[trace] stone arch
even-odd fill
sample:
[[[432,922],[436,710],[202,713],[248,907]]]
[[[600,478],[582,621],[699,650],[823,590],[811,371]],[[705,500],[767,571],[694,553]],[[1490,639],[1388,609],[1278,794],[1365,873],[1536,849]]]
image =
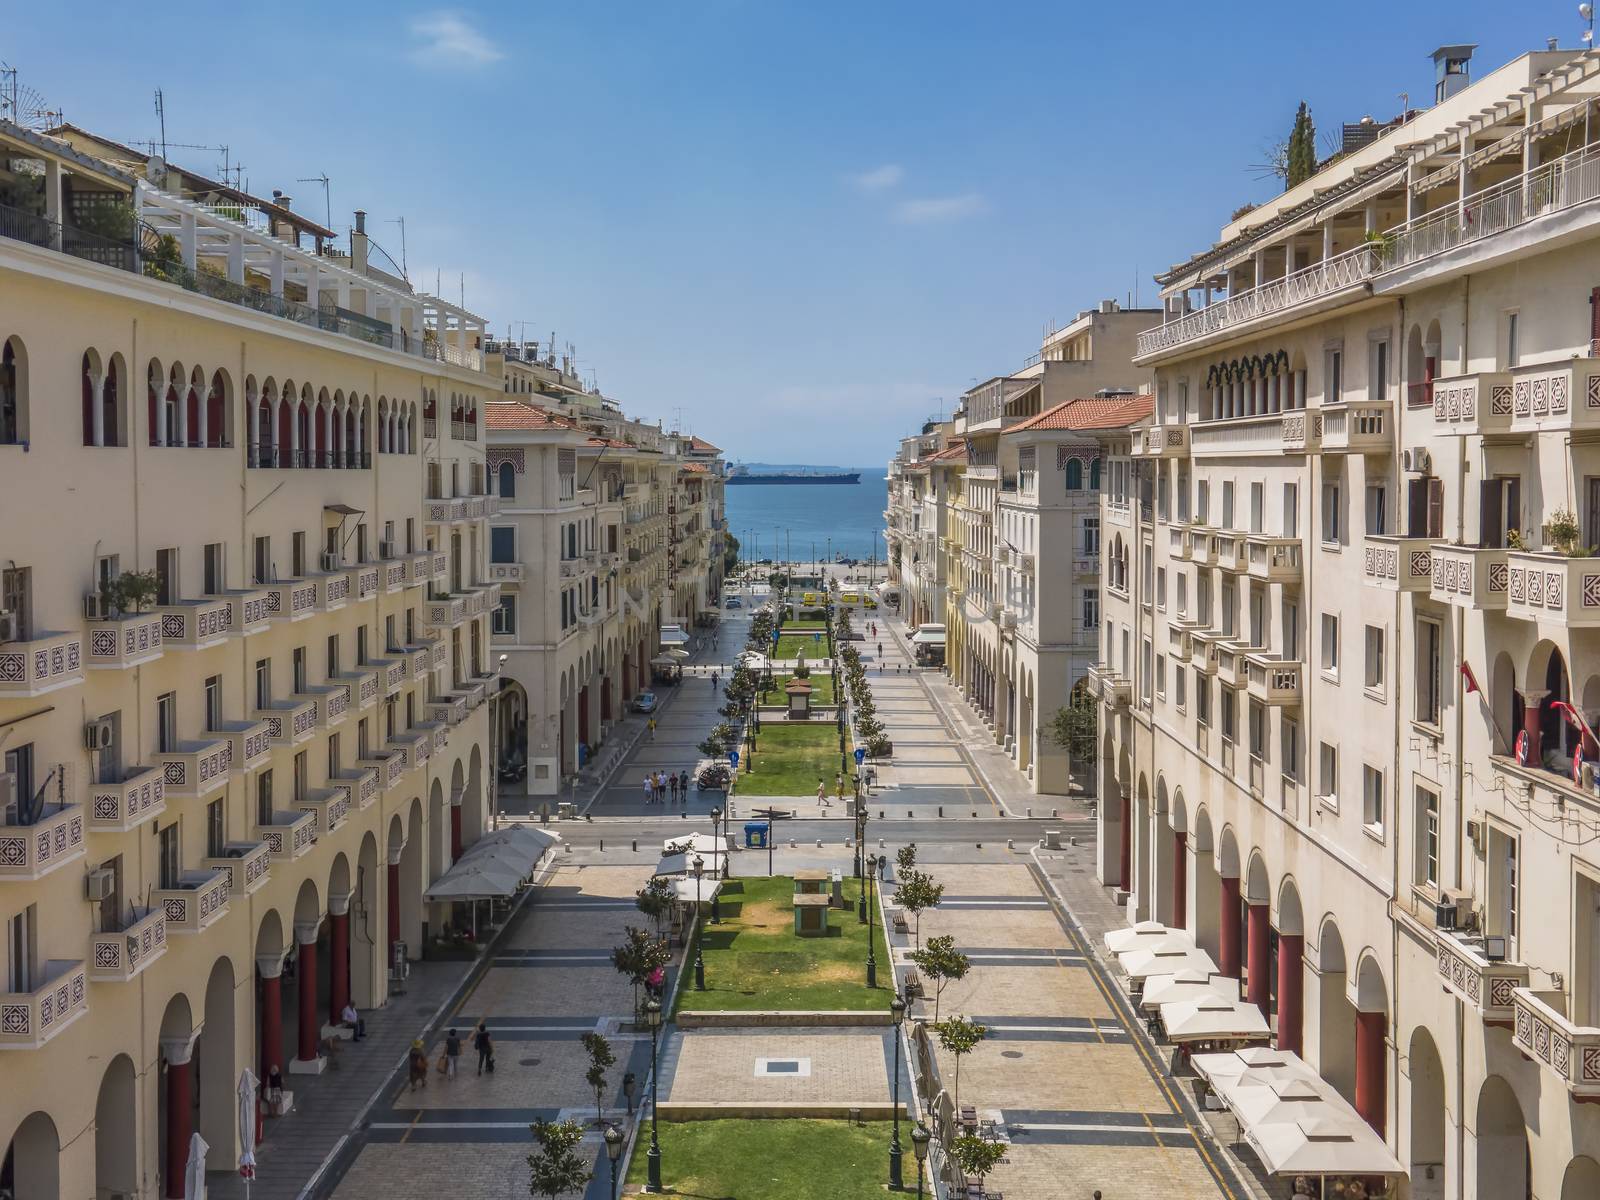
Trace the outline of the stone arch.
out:
[[[1154,914],[1153,899],[1152,857],[1148,843],[1151,824],[1151,793],[1147,775],[1142,770],[1138,777],[1134,800],[1131,839],[1134,916],[1140,920],[1152,918]]]
[[[1509,652],[1502,650],[1493,660],[1489,679],[1490,703],[1493,716],[1491,723],[1491,738],[1497,752],[1508,755],[1513,751],[1509,739],[1514,739],[1520,707],[1518,682],[1513,659]]]
[[[94,446],[103,444],[104,434],[96,431],[97,415],[103,412],[100,406],[100,392],[104,378],[104,365],[98,352],[91,347],[82,354],[80,368],[80,382],[82,417],[81,427],[82,445]]]
[[[1565,656],[1560,648],[1547,639],[1540,639],[1531,652],[1522,690],[1513,707],[1515,717],[1514,730],[1523,731],[1528,725],[1527,704],[1537,701],[1538,757],[1554,748],[1563,759],[1570,759],[1577,748],[1579,734],[1554,708],[1556,702],[1570,701],[1573,696],[1573,679]]]
[[[325,911],[317,884],[312,879],[308,878],[303,880],[296,897],[294,921],[297,926],[320,921]]]
[[[1300,897],[1295,879],[1292,875],[1286,875],[1280,882],[1277,893],[1276,908],[1274,915],[1274,925],[1280,935],[1304,936],[1304,924]]]
[[[213,372],[205,394],[205,445],[212,448],[224,448],[233,445],[233,385],[230,375],[222,368]]]
[[[60,1195],[60,1142],[57,1127],[49,1115],[42,1110],[36,1110],[28,1115],[18,1126],[0,1162],[0,1177],[9,1174],[16,1197],[55,1197]]]
[[[1174,832],[1187,834],[1189,829],[1188,820],[1187,805],[1181,787],[1174,789],[1171,800],[1167,811],[1169,824]]]
[[[1243,880],[1243,897],[1247,903],[1254,905],[1263,905],[1271,903],[1272,893],[1268,871],[1264,857],[1260,849],[1253,849],[1250,853]]]
[[[1241,872],[1241,857],[1237,837],[1231,824],[1225,824],[1218,839],[1216,857],[1219,874],[1224,878],[1239,879]]]
[[[138,1106],[135,1067],[128,1055],[120,1054],[112,1059],[102,1076],[96,1103],[95,1128],[95,1186],[97,1195],[120,1193],[134,1196],[139,1190],[137,1118]]]
[[[267,908],[258,925],[254,946],[257,994],[256,1017],[256,1072],[259,1078],[266,1079],[274,1066],[286,1067],[282,1020],[283,1005],[287,998],[284,993],[283,966],[289,950],[288,938],[282,916],[277,908]],[[276,1014],[275,1021],[269,1014]]]
[[[1325,1079],[1353,1105],[1356,1097],[1355,1044],[1355,1010],[1346,991],[1347,958],[1342,936],[1332,913],[1323,917],[1319,930],[1315,964],[1319,973],[1318,1006],[1318,1069]]]
[[[13,335],[0,342],[0,444],[13,444],[30,440],[28,363],[26,348],[21,338]]]
[[[184,434],[182,443],[192,448],[205,447],[206,441],[201,432],[205,410],[205,399],[209,389],[206,375],[202,367],[195,365],[191,370],[186,386],[183,390]]]
[[[1437,1179],[1432,1194],[1442,1196],[1449,1194],[1445,1181],[1446,1142],[1445,1079],[1441,1059],[1431,1034],[1426,1027],[1419,1026],[1412,1033],[1407,1060],[1409,1067],[1409,1116],[1407,1132],[1408,1147],[1404,1159],[1414,1186],[1414,1195],[1423,1190],[1416,1185]]]
[[[1220,898],[1221,880],[1216,868],[1215,843],[1210,814],[1203,804],[1196,809],[1190,843],[1194,870],[1193,897],[1189,917],[1197,945],[1215,958],[1220,954],[1221,944]]]
[[[225,955],[215,960],[207,982],[204,1003],[204,1024],[196,1049],[198,1069],[195,1099],[200,1133],[220,1162],[234,1162],[237,1157],[237,1108],[231,1101],[238,1074],[235,1068],[235,974],[231,960]]]
[[[482,751],[480,745],[474,743],[470,754],[467,774],[465,798],[463,802],[463,846],[471,846],[485,834],[488,818],[484,791]]]
[[[351,903],[351,926],[350,943],[352,1000],[358,1009],[376,1007],[384,997],[382,983],[388,952],[386,916],[379,903],[379,862],[377,837],[369,830],[363,836],[358,853],[356,876]]]
[[[421,958],[423,930],[423,893],[426,887],[424,857],[426,848],[422,800],[414,795],[406,808],[405,838],[401,846],[398,877],[399,895],[398,908],[401,939],[407,943],[409,957]]]
[[[508,459],[501,462],[496,470],[497,478],[497,492],[503,498],[514,498],[516,494],[515,471],[514,464]]]
[[[201,1031],[193,1019],[193,1011],[186,995],[178,993],[169,1000],[160,1024],[161,1068],[158,1089],[157,1146],[161,1148],[162,1175],[168,1182],[165,1195],[172,1196],[171,1182],[176,1180],[178,1196],[182,1196],[182,1182],[190,1135],[195,1128],[194,1047]]]
[[[1442,361],[1444,348],[1442,338],[1441,323],[1435,318],[1429,324],[1422,338],[1422,347],[1424,355],[1433,357],[1436,364]]]
[[[449,866],[451,806],[446,799],[441,782],[436,778],[432,783],[426,817],[428,829],[428,882],[438,879]]]
[[[1600,1162],[1587,1155],[1578,1155],[1569,1162],[1564,1173],[1560,1200],[1589,1200],[1600,1195]]]
[[[1473,1131],[1476,1143],[1476,1173],[1477,1195],[1483,1200],[1529,1200],[1532,1195],[1530,1158],[1526,1122],[1518,1098],[1508,1082],[1500,1075],[1490,1075],[1484,1082],[1478,1094]]]

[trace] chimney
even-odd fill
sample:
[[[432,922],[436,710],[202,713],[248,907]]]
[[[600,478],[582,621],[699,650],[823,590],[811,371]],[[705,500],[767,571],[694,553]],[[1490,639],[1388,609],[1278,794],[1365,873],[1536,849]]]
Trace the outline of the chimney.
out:
[[[365,228],[366,213],[362,210],[356,210],[354,214],[354,227],[351,234],[351,247],[352,269],[358,273],[364,274],[367,270],[368,256],[368,240]]]
[[[296,242],[296,235],[292,226],[280,217],[273,215],[270,224],[270,229],[272,236],[291,242]],[[288,210],[292,208],[292,197],[275,188],[272,193],[272,200],[274,204],[283,209]]]
[[[1468,44],[1442,45],[1430,55],[1436,66],[1435,103],[1442,103],[1469,85],[1470,81],[1469,63],[1476,45]]]
[[[1109,314],[1119,311],[1118,303],[1113,299],[1103,299],[1099,305],[1099,312],[1102,314]]]

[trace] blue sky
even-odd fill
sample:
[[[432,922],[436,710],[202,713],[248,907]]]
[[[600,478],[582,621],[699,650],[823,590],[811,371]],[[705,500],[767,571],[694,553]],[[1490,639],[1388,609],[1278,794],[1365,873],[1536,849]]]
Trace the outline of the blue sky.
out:
[[[901,435],[978,379],[1021,366],[1047,321],[1062,322],[1102,297],[1155,299],[1151,274],[1209,243],[1232,208],[1273,190],[1252,171],[1305,98],[1323,129],[1431,98],[1431,49],[1446,41],[1478,42],[1477,76],[1555,35],[1577,45],[1575,2],[1507,4],[1502,0],[1353,0],[1331,7],[1260,2],[1100,4],[686,0],[662,4],[280,4],[238,8],[172,1],[156,12],[130,5],[73,5],[70,38],[56,19],[10,22],[0,56],[69,120],[120,139],[154,137],[153,88],[165,89],[168,143],[228,144],[258,193],[280,187],[320,218],[322,188],[297,179],[328,173],[336,228],[365,207],[373,234],[399,258],[397,217],[405,216],[412,278],[455,299],[464,273],[466,301],[502,332],[576,343],[581,368],[633,413],[684,425],[742,458],[860,464],[883,460]],[[171,150],[174,162],[214,169],[209,151]]]

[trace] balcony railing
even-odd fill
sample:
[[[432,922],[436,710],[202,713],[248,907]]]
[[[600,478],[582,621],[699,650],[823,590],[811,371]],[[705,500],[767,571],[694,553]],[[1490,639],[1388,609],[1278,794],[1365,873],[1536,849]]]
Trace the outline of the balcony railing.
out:
[[[1247,537],[1247,554],[1249,575],[1272,582],[1290,583],[1299,581],[1302,574],[1302,560],[1301,543],[1297,538],[1275,537],[1253,534]]]
[[[336,831],[347,819],[352,807],[351,786],[335,783],[331,786],[310,790],[295,804],[299,811],[312,816],[314,835],[319,836]]]
[[[1558,625],[1568,628],[1600,627],[1600,557],[1567,557],[1554,553],[1511,551],[1507,555],[1507,591],[1506,612],[1509,617]]]
[[[222,644],[234,631],[233,601],[224,597],[180,601],[154,609],[160,618],[162,639],[168,650],[200,650]]]
[[[125,241],[111,239],[10,206],[0,205],[0,236],[42,248],[55,250],[76,258],[128,272],[138,272],[140,260],[137,246],[131,238]]]
[[[341,723],[350,708],[351,690],[347,684],[309,685],[289,698],[292,703],[309,703],[312,707],[313,728],[319,730],[329,730]]]
[[[492,562],[487,565],[487,572],[490,579],[499,582],[523,583],[525,576],[525,566],[521,563]]]
[[[1304,410],[1291,410],[1286,412],[1243,416],[1204,421],[1197,424],[1190,431],[1191,453],[1195,456],[1254,456],[1302,453],[1316,448],[1319,434],[1318,415]]]
[[[230,894],[243,896],[253,893],[267,881],[269,872],[270,849],[264,841],[252,842],[229,842],[224,845],[222,855],[203,859],[203,866],[227,872],[230,878]]]
[[[174,888],[157,888],[153,894],[154,904],[164,912],[169,934],[197,934],[213,924],[227,912],[231,886],[231,873],[226,870],[205,870],[181,873]]]
[[[0,698],[39,696],[83,682],[84,661],[82,636],[77,633],[39,631],[24,640],[0,643]]]
[[[127,982],[134,978],[165,953],[167,943],[165,915],[160,908],[133,909],[132,920],[119,929],[91,934],[90,978],[97,982]]]
[[[1568,996],[1561,991],[1536,991],[1526,987],[1515,987],[1512,994],[1513,1016],[1513,1042],[1517,1049],[1560,1080],[1573,1095],[1587,1099],[1600,1098],[1600,1028],[1576,1025],[1569,1017]]]
[[[1367,401],[1358,403],[1343,403],[1324,405],[1320,410],[1322,424],[1320,446],[1326,452],[1345,452],[1367,454],[1385,454],[1393,452],[1394,442],[1393,405],[1387,401]]]
[[[253,718],[263,724],[266,741],[273,746],[298,745],[317,733],[319,705],[315,698],[306,697],[269,701],[267,705],[254,711]]]
[[[202,741],[180,742],[173,751],[156,753],[155,762],[161,771],[167,797],[201,798],[226,785],[233,766],[234,747],[231,740],[224,737]]]
[[[165,788],[162,769],[158,766],[136,767],[128,768],[120,782],[96,782],[89,786],[89,815],[90,829],[99,832],[127,832],[165,812]]]
[[[47,804],[36,820],[27,825],[0,824],[0,882],[8,880],[36,880],[83,856],[86,850],[83,806],[78,804]]]
[[[1266,704],[1278,706],[1292,706],[1301,703],[1303,681],[1303,664],[1298,661],[1288,661],[1275,658],[1264,652],[1251,652],[1245,656],[1248,692],[1252,697]]]
[[[92,669],[122,669],[143,665],[160,657],[163,651],[160,616],[152,614],[125,614],[109,620],[90,622],[88,629],[88,666]]]
[[[1513,1023],[1513,998],[1515,989],[1527,986],[1529,975],[1527,966],[1511,962],[1490,960],[1484,953],[1485,944],[1482,937],[1454,931],[1436,930],[1436,950],[1437,972],[1444,987],[1464,1000],[1487,1021],[1509,1025]]]
[[[297,811],[274,811],[270,823],[256,825],[256,834],[267,847],[270,858],[274,861],[291,862],[309,851],[315,845],[316,819],[312,813]]]
[[[1421,591],[1430,589],[1432,576],[1431,543],[1429,539],[1370,534],[1365,537],[1362,560],[1363,577],[1366,583],[1391,591]]]
[[[1507,549],[1435,544],[1431,548],[1432,579],[1431,593],[1433,600],[1479,611],[1503,611],[1507,604],[1509,574]]]
[[[1126,709],[1131,702],[1132,692],[1131,681],[1102,664],[1096,664],[1089,667],[1085,677],[1088,682],[1087,686],[1106,706],[1114,711]]]
[[[378,671],[369,664],[349,671],[337,673],[330,682],[350,688],[351,706],[357,711],[365,710],[377,702],[380,692],[380,683]]]
[[[43,1045],[88,1011],[86,964],[80,960],[52,960],[45,963],[40,973],[40,982],[32,991],[24,993],[0,993],[0,1048],[33,1049]]]

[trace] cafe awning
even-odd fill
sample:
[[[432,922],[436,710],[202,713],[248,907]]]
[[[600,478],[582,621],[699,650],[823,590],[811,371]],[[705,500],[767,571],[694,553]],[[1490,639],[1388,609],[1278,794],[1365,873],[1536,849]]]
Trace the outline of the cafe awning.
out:
[[[667,654],[657,656],[651,660],[651,665],[655,667],[672,667],[680,665],[679,660]]]
[[[1168,975],[1158,975],[1147,978],[1139,1003],[1147,1011],[1153,1011],[1162,1004],[1209,998],[1232,1000],[1239,998],[1238,979],[1193,969],[1187,969]]]
[[[688,633],[679,625],[666,625],[659,628],[659,642],[663,647],[674,646],[680,646],[688,643],[690,639]]]
[[[1215,973],[1218,969],[1210,956],[1197,948],[1160,951],[1145,949],[1118,956],[1123,970],[1132,981],[1141,981],[1155,975],[1169,974],[1186,969],[1190,969]]]
[[[514,824],[487,834],[472,846],[426,890],[425,899],[432,901],[462,901],[510,897],[531,876],[545,850],[559,841],[559,834]]]
[[[711,834],[698,832],[664,840],[662,847],[663,854],[699,854],[703,856],[720,853],[726,850],[726,845],[719,845],[719,839]]]
[[[690,878],[673,880],[673,888],[676,899],[681,903],[695,903],[697,895],[697,881],[691,876]],[[708,902],[719,892],[723,882],[718,878],[707,876],[698,881],[698,895],[701,902]]]
[[[946,641],[946,630],[920,630],[912,636],[911,641],[917,644],[944,645]]]
[[[1132,945],[1116,952],[1120,960],[1132,955],[1150,952],[1163,953],[1192,951],[1196,949],[1192,936],[1182,929],[1168,929],[1155,933],[1145,933],[1135,939]]]
[[[1110,930],[1104,936],[1103,940],[1107,949],[1113,953],[1121,953],[1145,943],[1147,939],[1158,937],[1168,932],[1168,927],[1158,921],[1144,920],[1130,926]]]
[[[1220,996],[1212,996],[1160,1004],[1160,1014],[1167,1039],[1174,1042],[1182,1042],[1219,1039],[1266,1039],[1271,1032],[1259,1008],[1248,1001],[1230,1000]]]
[[[658,876],[688,876],[692,881],[692,863],[696,855],[688,853],[663,855],[656,868],[654,874]],[[721,874],[724,856],[713,851],[697,855],[703,860],[704,875],[708,877]]]

